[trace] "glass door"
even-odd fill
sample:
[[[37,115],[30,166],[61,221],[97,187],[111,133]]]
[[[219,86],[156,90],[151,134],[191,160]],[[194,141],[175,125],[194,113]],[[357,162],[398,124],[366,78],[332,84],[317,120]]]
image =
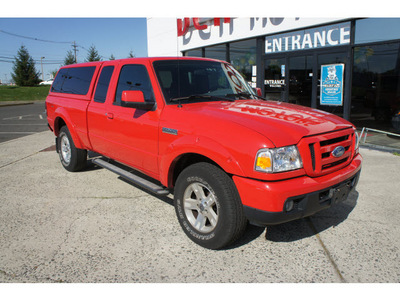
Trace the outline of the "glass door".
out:
[[[347,52],[336,52],[334,53],[318,54],[317,73],[318,78],[317,93],[317,108],[343,117],[343,113],[345,104],[344,98],[345,94],[344,92],[345,86],[345,71],[346,67],[349,67],[347,63]]]
[[[286,80],[285,76],[286,72],[285,58],[283,56],[282,58],[270,59],[270,58],[265,60],[265,75],[264,79],[265,95],[266,100],[285,101],[284,96],[285,88],[286,84]]]
[[[312,97],[313,70],[313,56],[309,55],[307,56],[303,56],[289,57],[289,91],[288,102],[300,105],[311,107],[312,101]]]
[[[279,56],[269,57],[265,59],[265,75],[264,80],[265,96],[267,100],[272,100],[286,102],[320,109],[343,117],[344,108],[349,104],[345,101],[350,101],[349,97],[345,96],[345,71],[348,67],[348,53],[344,49],[333,51],[328,51],[315,50],[304,53],[286,53]]]

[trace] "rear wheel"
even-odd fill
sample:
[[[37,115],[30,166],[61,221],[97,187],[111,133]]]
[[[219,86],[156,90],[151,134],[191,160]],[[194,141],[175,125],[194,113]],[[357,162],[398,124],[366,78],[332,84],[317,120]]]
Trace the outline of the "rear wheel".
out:
[[[186,168],[179,176],[176,183],[174,195],[174,203],[177,215],[181,226],[188,237],[198,244],[206,248],[213,249],[219,249],[227,246],[239,238],[243,233],[246,227],[247,221],[244,216],[240,197],[232,180],[223,170],[209,163],[198,163]]]
[[[60,160],[64,168],[69,171],[73,172],[81,170],[86,167],[87,157],[87,151],[85,150],[76,148],[74,144],[69,131],[67,127],[63,126],[60,130],[58,137],[58,147]]]

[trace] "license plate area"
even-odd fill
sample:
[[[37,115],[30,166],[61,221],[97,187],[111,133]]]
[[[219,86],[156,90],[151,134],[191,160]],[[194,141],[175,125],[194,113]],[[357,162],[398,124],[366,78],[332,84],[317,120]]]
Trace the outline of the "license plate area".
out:
[[[348,181],[343,183],[338,186],[330,188],[330,189],[321,193],[319,199],[320,205],[324,206],[325,205],[331,205],[339,203],[344,201],[347,199],[352,187],[352,181],[350,180]]]
[[[346,184],[344,184],[336,188],[334,188],[334,192],[332,202],[332,204],[334,204],[345,201],[347,199],[350,192],[350,182]]]

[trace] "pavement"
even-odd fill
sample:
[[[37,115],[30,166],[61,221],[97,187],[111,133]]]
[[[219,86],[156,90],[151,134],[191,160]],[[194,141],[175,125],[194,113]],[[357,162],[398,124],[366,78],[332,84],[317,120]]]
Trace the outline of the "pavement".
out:
[[[0,143],[17,138],[35,133],[49,130],[47,124],[44,101],[38,101],[33,103],[23,102],[26,105],[20,105],[22,104],[5,106],[0,104]]]
[[[371,129],[367,129],[363,129],[364,131],[359,132],[361,137],[360,143],[364,146],[384,151],[400,153],[400,135],[397,133],[393,133],[378,131]],[[362,137],[361,134],[362,133]]]
[[[247,283],[301,282],[334,283],[378,283],[383,282],[398,283],[400,279],[400,214],[400,195],[400,157],[392,154],[363,148],[364,164],[357,191],[353,192],[346,202],[308,218],[266,228],[249,226],[244,237],[228,249],[216,251],[204,249],[189,240],[179,226],[172,203],[172,196],[155,197],[121,180],[112,172],[89,165],[85,172],[71,173],[64,170],[54,149],[54,136],[49,130],[6,142],[0,144],[0,283],[62,283],[114,283],[193,283],[224,282]]]

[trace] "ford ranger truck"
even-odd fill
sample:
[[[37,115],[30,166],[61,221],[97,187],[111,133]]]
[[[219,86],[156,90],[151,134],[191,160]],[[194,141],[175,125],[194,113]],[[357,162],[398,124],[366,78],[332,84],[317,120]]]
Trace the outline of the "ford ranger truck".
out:
[[[316,109],[262,99],[230,64],[222,61],[200,58],[176,58],[138,58],[70,65],[59,69],[46,100],[47,117],[50,130],[55,133],[57,150],[62,166],[69,171],[80,171],[86,166],[89,151],[99,154],[90,160],[95,164],[114,172],[138,186],[158,195],[173,193],[175,210],[181,227],[188,237],[201,246],[211,249],[225,248],[243,234],[248,222],[263,226],[277,224],[305,217],[344,201],[357,184],[362,162],[358,147],[358,137],[354,126],[342,118]]]

